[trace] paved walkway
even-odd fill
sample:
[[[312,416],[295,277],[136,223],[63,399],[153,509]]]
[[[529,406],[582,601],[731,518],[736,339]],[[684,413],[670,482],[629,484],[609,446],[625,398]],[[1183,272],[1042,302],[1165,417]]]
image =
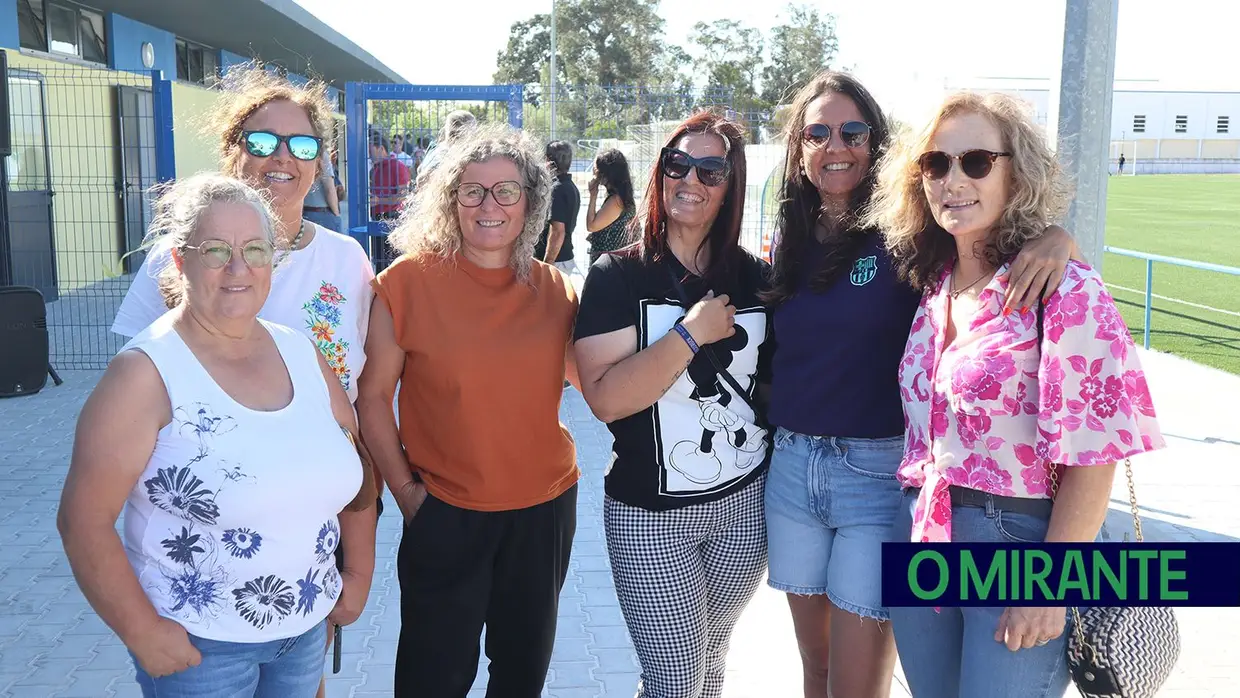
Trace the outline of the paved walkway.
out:
[[[100,374],[85,372],[64,372],[65,384],[27,398],[0,400],[0,695],[24,698],[138,696],[127,651],[87,605],[73,579],[55,531],[55,513],[79,409]],[[1161,355],[1145,354],[1151,385],[1171,449],[1133,462],[1148,539],[1235,540],[1240,536],[1240,489],[1233,472],[1240,459],[1240,421],[1232,401],[1240,391],[1240,378]],[[638,671],[610,580],[601,524],[602,472],[608,456],[609,436],[574,391],[569,391],[561,414],[577,439],[584,476],[580,497],[578,531],[568,581],[563,594],[557,646],[545,693],[553,698],[624,697],[632,695]],[[393,567],[400,520],[389,512],[380,525],[378,568],[366,615],[344,632],[344,671],[328,679],[331,698],[390,696],[398,617],[398,588]],[[799,662],[784,598],[764,586],[740,621],[729,658],[726,698],[797,698],[800,694]],[[1240,609],[1179,609],[1184,643],[1183,657],[1162,696],[1203,698],[1239,695]],[[1132,527],[1125,520],[1127,487],[1120,476],[1114,491],[1109,528],[1117,536]],[[486,673],[483,667],[471,696],[483,697]],[[892,696],[909,696],[899,674]]]

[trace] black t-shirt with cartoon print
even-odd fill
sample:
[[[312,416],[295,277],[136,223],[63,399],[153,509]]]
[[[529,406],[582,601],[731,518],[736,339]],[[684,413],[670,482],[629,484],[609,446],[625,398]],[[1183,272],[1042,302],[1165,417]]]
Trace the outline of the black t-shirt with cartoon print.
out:
[[[605,491],[612,498],[635,507],[657,511],[717,500],[746,486],[768,467],[773,436],[755,418],[754,410],[715,371],[707,355],[700,351],[668,392],[653,406],[608,425],[614,440],[612,460],[605,474]],[[576,340],[634,326],[639,352],[661,339],[708,290],[704,281],[690,274],[671,254],[661,262],[644,262],[632,247],[600,257],[586,276],[575,331]],[[757,383],[769,383],[770,358],[774,348],[771,316],[757,295],[769,287],[767,262],[745,253],[737,289],[711,288],[717,296],[726,293],[735,309],[736,334],[712,345],[720,363],[757,405]],[[683,305],[668,269],[680,277],[690,305]]]

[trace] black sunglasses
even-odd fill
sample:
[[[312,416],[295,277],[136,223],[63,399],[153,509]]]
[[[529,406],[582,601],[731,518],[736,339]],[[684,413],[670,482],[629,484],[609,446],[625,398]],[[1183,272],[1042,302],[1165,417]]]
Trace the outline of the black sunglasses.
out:
[[[281,143],[286,143],[288,151],[292,157],[305,161],[313,161],[318,157],[322,146],[322,139],[309,135],[298,135],[284,136],[268,131],[245,131],[242,135],[246,151],[253,156],[265,158],[271,156],[278,150]]]
[[[663,147],[661,155],[661,168],[664,176],[674,179],[682,179],[688,176],[690,170],[696,167],[698,180],[707,187],[716,187],[726,182],[731,172],[731,166],[726,158],[715,156],[696,158],[680,150],[668,147]]]
[[[938,180],[948,176],[953,160],[958,160],[962,171],[972,179],[982,179],[988,176],[992,169],[994,162],[1000,157],[1013,155],[1008,152],[996,152],[983,149],[973,149],[956,156],[950,155],[941,151],[930,151],[922,154],[917,161],[922,177],[933,180]]]
[[[837,128],[841,141],[848,147],[859,147],[865,145],[869,140],[871,129],[869,125],[860,121],[846,121]],[[802,140],[816,148],[827,145],[830,141],[833,129],[829,125],[818,123],[812,123],[806,125],[802,131]]]

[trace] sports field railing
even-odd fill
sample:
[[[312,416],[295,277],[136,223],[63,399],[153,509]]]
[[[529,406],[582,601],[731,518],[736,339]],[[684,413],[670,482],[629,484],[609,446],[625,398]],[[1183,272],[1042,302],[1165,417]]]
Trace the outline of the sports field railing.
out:
[[[1153,272],[1155,263],[1163,263],[1198,270],[1240,276],[1240,268],[1172,257],[1107,246],[1103,249],[1108,253],[1145,261],[1144,316],[1144,334],[1143,343],[1145,348],[1149,349],[1151,345],[1151,322],[1154,296],[1153,289]],[[1178,303],[1218,312],[1230,312],[1176,299],[1167,299]]]

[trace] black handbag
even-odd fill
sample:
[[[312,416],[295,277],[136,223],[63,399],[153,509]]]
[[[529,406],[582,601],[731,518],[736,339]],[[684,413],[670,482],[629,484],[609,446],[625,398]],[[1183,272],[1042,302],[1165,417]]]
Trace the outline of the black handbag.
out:
[[[1179,657],[1181,646],[1178,625],[1172,609],[1168,607],[1135,606],[1125,607],[1100,606],[1081,609],[1070,607],[1072,633],[1068,639],[1067,660],[1072,680],[1084,698],[1153,698],[1165,683]],[[1137,506],[1130,460],[1124,459],[1136,541],[1143,542],[1143,534]],[[1051,469],[1052,496],[1058,493],[1058,473]]]

